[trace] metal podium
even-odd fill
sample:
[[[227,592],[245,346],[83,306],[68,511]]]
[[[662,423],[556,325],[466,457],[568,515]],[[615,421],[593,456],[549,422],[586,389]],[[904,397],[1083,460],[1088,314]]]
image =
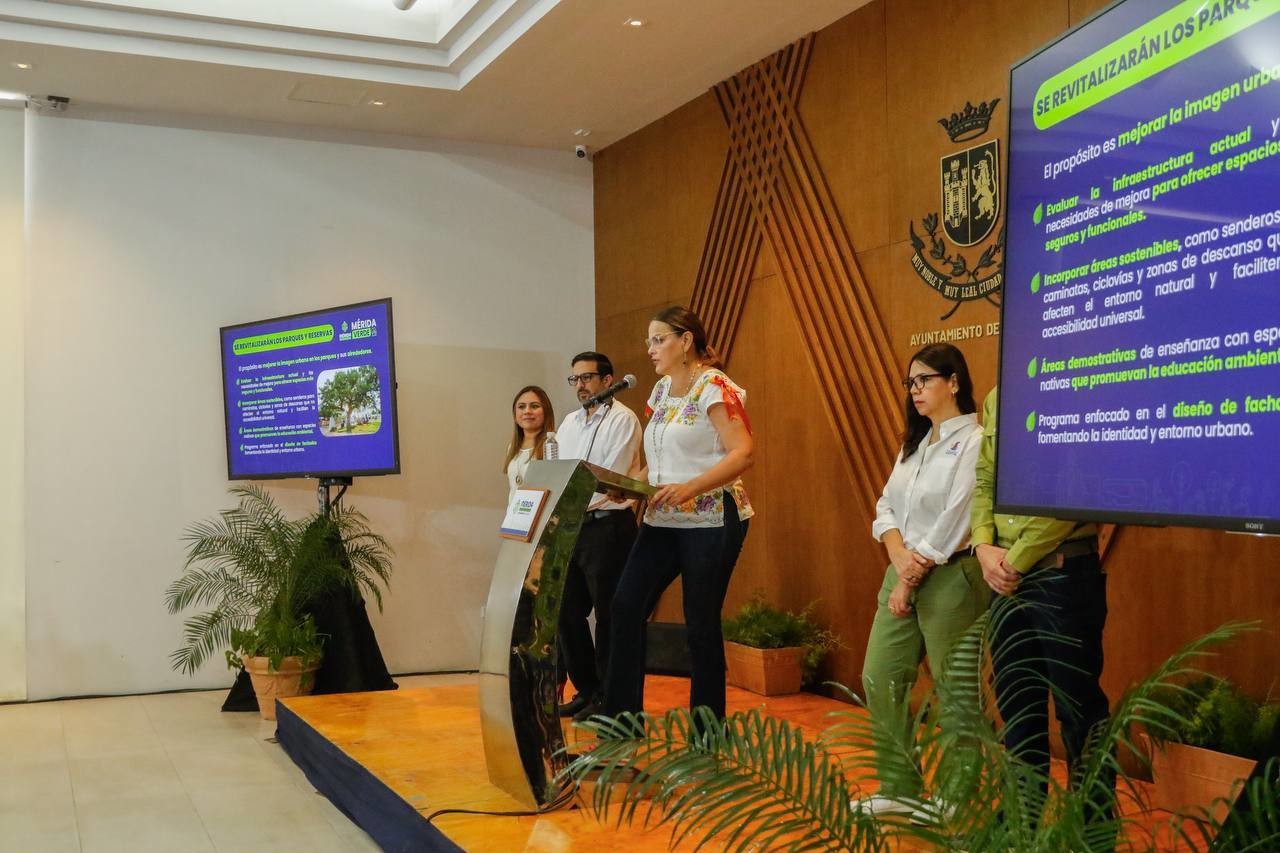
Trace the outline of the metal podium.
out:
[[[486,605],[481,646],[479,693],[484,751],[490,780],[530,809],[552,802],[561,793],[553,778],[567,762],[562,752],[564,741],[558,709],[557,646],[559,613],[566,571],[577,541],[587,506],[595,492],[608,490],[643,499],[656,491],[649,485],[579,460],[535,461],[529,465],[522,488],[549,490],[546,503],[529,542],[504,539],[497,560]]]

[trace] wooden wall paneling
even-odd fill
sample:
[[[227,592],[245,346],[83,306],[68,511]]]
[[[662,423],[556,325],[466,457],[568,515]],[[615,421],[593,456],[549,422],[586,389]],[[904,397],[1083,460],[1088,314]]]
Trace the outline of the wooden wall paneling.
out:
[[[714,97],[709,93],[597,154],[593,163],[595,201],[596,315],[599,319],[645,306],[688,303],[716,193],[719,171],[723,163],[727,133]],[[638,340],[644,337],[643,323]]]
[[[874,386],[888,384],[874,375],[867,377],[861,366],[868,364],[861,336],[848,342],[849,332],[853,324],[837,326],[835,322],[849,322],[834,311],[829,301],[823,298],[831,283],[819,280],[831,267],[803,256],[804,237],[793,224],[800,214],[794,207],[788,207],[787,216],[771,223],[770,239],[782,249],[776,250],[783,273],[783,280],[804,333],[803,342],[817,375],[831,379],[824,390],[829,401],[826,407],[845,463],[866,507],[873,504],[883,486],[883,460],[892,457],[892,442],[886,439],[891,407],[875,403],[884,399]],[[860,395],[854,385],[860,377],[869,393]],[[822,346],[823,341],[833,342],[834,346]]]
[[[890,170],[885,167],[894,149],[886,129],[888,118],[886,63],[885,3],[871,2],[821,31],[816,39],[805,84],[798,106],[817,159],[854,250],[859,253],[902,239],[900,222],[890,220]]]
[[[892,423],[892,397],[887,393],[893,374],[886,336],[869,300],[840,219],[795,109],[813,41],[811,35],[716,86],[715,93],[730,129],[729,164],[724,173],[726,182],[743,181],[749,188],[753,210],[780,266],[793,306],[809,333],[806,342],[813,363],[821,376],[867,377],[861,401],[854,401],[854,393],[845,382],[831,388],[832,405],[828,409],[846,459],[865,497],[873,501],[881,485],[868,471],[864,458],[878,454],[886,426]],[[695,286],[694,305],[706,308],[739,305],[716,294],[732,288],[734,282],[708,274],[700,277]],[[700,269],[713,272],[723,265],[706,259],[724,247],[714,221]],[[734,315],[707,320],[723,332],[732,330]],[[731,338],[716,338],[720,346],[732,347]],[[871,453],[862,454],[860,445],[870,445]],[[716,219],[726,215],[718,205]],[[871,423],[859,423],[859,412]],[[721,191],[721,200],[733,194]]]
[[[722,358],[728,361],[736,335],[738,322],[760,245],[760,233],[747,188],[733,159],[726,159],[705,249],[701,257],[690,308],[705,322],[710,340],[717,342]],[[700,283],[712,281],[722,283],[717,287],[709,287]]]
[[[1092,16],[1114,2],[1114,0],[1069,0],[1069,26],[1075,26]]]
[[[637,387],[632,391],[626,392],[619,398],[643,419],[643,410],[653,386],[659,378],[648,358],[643,340],[646,336],[648,323],[651,317],[667,303],[659,303],[652,305],[643,305],[597,320],[595,348],[610,357],[613,362],[616,376],[620,377],[632,372],[637,378]]]
[[[716,206],[695,284],[692,307],[708,327],[709,336],[727,360],[733,346],[749,273],[759,249],[760,220],[771,204],[776,190],[779,150],[778,127],[790,120],[787,113],[803,79],[810,43],[806,40],[788,47],[745,72],[749,84],[739,87],[737,77],[715,88],[714,93],[728,127],[729,145]],[[772,101],[764,89],[771,84],[786,87],[789,97]],[[725,232],[742,235],[742,240],[728,245],[719,237]],[[763,121],[755,120],[758,113],[771,107],[779,112]]]
[[[1008,72],[1011,64],[1059,35],[1068,26],[1067,0],[967,0],[963,4],[947,0],[892,0],[885,4],[889,62],[887,67],[889,108],[888,133],[895,150],[888,164],[892,170],[891,216],[901,240],[907,240],[906,224],[939,207],[938,158],[954,146],[936,120],[963,108],[967,100],[975,104],[998,96],[1001,100],[987,136],[981,139],[1000,138],[1002,159],[1007,155],[1006,142]]]
[[[1113,544],[1107,562],[1110,611],[1106,631],[1104,684],[1113,700],[1137,677],[1144,675],[1182,644],[1228,621],[1258,620],[1263,631],[1247,635],[1200,663],[1209,670],[1235,680],[1256,697],[1280,697],[1280,557],[1280,542],[1269,538],[1233,535],[1220,531],[1177,528],[1149,528],[1126,526]]]

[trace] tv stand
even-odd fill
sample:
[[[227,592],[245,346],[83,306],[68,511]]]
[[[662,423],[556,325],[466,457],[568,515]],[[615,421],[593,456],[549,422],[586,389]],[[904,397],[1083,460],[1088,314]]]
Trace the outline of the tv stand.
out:
[[[319,479],[317,489],[317,497],[321,513],[327,517],[335,507],[340,507],[342,499],[348,489],[353,483],[353,477],[323,477]],[[336,495],[331,497],[331,490],[335,487],[341,487]]]

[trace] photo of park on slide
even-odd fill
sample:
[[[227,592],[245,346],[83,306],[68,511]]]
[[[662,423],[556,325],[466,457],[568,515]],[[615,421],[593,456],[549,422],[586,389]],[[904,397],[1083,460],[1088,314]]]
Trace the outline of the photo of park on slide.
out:
[[[322,371],[317,378],[317,394],[320,431],[324,437],[341,437],[375,434],[381,426],[380,381],[378,370],[372,365],[363,365],[359,367]]]

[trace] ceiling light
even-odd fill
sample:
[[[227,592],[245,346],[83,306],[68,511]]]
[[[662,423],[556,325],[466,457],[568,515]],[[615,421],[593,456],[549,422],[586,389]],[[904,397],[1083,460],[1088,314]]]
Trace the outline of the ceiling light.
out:
[[[584,128],[579,128],[574,131],[574,136],[579,137],[586,137],[591,135],[591,130]]]
[[[32,70],[34,66],[32,63],[26,62],[12,62],[11,66],[19,70]]]
[[[624,23],[624,25],[637,28],[645,26],[646,22],[644,20],[636,18],[628,18]]]
[[[386,105],[386,101],[379,99],[373,99],[369,101],[369,105],[381,107]]]

